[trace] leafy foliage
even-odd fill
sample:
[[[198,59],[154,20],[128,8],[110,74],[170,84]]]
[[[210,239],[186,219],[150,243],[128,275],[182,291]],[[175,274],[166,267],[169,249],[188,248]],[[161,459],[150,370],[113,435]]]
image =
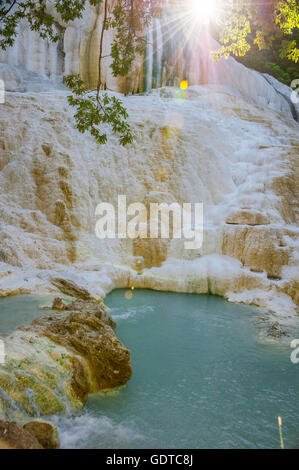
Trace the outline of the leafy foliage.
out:
[[[299,61],[299,52],[298,41],[293,37],[299,27],[299,5],[298,0],[275,0],[271,2],[264,0],[255,0],[253,3],[246,0],[239,0],[229,7],[229,2],[224,2],[223,11],[218,22],[218,29],[219,39],[222,44],[221,49],[212,53],[216,62],[222,57],[227,57],[231,54],[241,57],[248,53],[253,46],[257,46],[258,50],[269,50],[274,49],[274,45],[279,48],[279,54],[281,59],[285,58],[296,63]]]
[[[74,94],[68,97],[69,104],[76,109],[75,118],[78,130],[82,132],[89,131],[101,145],[107,141],[107,136],[102,127],[109,124],[113,132],[119,135],[119,142],[123,145],[132,142],[132,134],[127,119],[128,115],[120,100],[114,96],[110,96],[101,90],[106,87],[102,82],[103,40],[105,31],[111,28],[115,31],[114,38],[111,48],[112,72],[115,77],[128,75],[137,54],[142,54],[145,48],[144,29],[148,26],[153,15],[157,15],[160,11],[164,0],[116,0],[112,3],[108,0],[89,0],[90,5],[96,6],[101,3],[104,11],[102,29],[100,38],[98,64],[98,81],[96,97],[84,90],[84,85],[79,76],[71,76],[65,77],[65,82]],[[13,44],[16,36],[19,22],[23,19],[27,19],[32,30],[38,32],[42,38],[46,38],[54,42],[60,39],[55,27],[55,18],[47,9],[46,0],[27,0],[22,2],[15,0],[7,0],[0,7],[0,48],[5,49]],[[67,23],[81,17],[86,6],[88,0],[56,0],[53,5],[57,13]],[[108,8],[112,5],[112,11]]]
[[[111,53],[113,60],[111,67],[114,76],[126,76],[130,70],[137,54],[143,54],[146,45],[144,37],[144,30],[150,23],[152,17],[158,15],[161,11],[161,7],[164,1],[142,0],[116,0],[111,16],[107,21],[107,28],[112,27],[115,31],[115,36],[112,44]]]
[[[165,0],[103,0],[54,0],[54,9],[66,24],[82,16],[87,3],[93,6],[102,4],[103,12],[102,30],[100,37],[98,61],[98,81],[96,95],[88,92],[79,76],[65,76],[65,82],[73,93],[68,99],[71,106],[76,109],[75,119],[79,132],[89,131],[99,144],[107,141],[105,126],[110,125],[114,133],[119,134],[119,142],[123,145],[132,142],[132,135],[127,119],[128,115],[120,100],[102,90],[106,88],[102,78],[103,42],[105,32],[113,27],[114,32],[110,55],[112,59],[111,67],[113,76],[127,76],[132,68],[136,55],[143,54],[145,47],[144,29],[149,25],[153,16],[158,16],[162,11]],[[233,55],[242,60],[250,66],[258,70],[271,72],[278,78],[286,83],[293,78],[296,72],[285,64],[290,60],[297,63],[299,59],[299,0],[256,0],[251,2],[247,0],[221,0],[221,14],[216,17],[218,38],[222,45],[219,50],[212,53],[216,62],[222,57]],[[4,50],[14,43],[20,21],[24,19],[28,21],[31,30],[38,32],[41,37],[55,42],[60,38],[55,25],[55,17],[47,7],[47,0],[2,0],[0,6],[0,49]]]
[[[88,131],[100,145],[107,142],[107,134],[103,131],[103,126],[110,125],[114,134],[119,134],[119,141],[122,146],[133,141],[132,134],[127,120],[128,115],[120,100],[113,96],[100,92],[101,86],[101,70],[103,33],[102,34],[99,61],[99,83],[96,97],[85,90],[83,82],[79,76],[73,75],[65,77],[64,82],[74,93],[68,97],[68,103],[76,109],[74,117],[78,130],[82,133]],[[0,48],[5,49],[13,44],[16,36],[19,22],[23,19],[27,19],[31,30],[38,32],[40,36],[54,42],[59,39],[55,26],[55,17],[47,11],[46,0],[18,2],[14,0],[7,0],[0,8]],[[82,17],[86,4],[86,0],[56,0],[54,5],[57,12],[66,23]],[[119,10],[115,10],[114,21],[109,23],[104,21],[102,33],[112,24],[116,24],[119,30],[119,35],[113,47],[117,47],[117,41],[121,43],[121,31],[124,31],[127,18]],[[122,54],[123,65],[115,59],[114,70],[115,75],[122,69],[123,74],[127,74],[135,54],[138,49],[134,47],[129,52],[128,59]],[[90,4],[94,6],[104,1],[102,0],[89,0]],[[105,0],[105,10],[107,13],[107,0]],[[141,30],[141,23],[137,29]]]
[[[213,51],[212,54],[216,62],[223,56],[227,58],[232,54],[236,56],[243,56],[250,50],[250,46],[247,40],[247,35],[251,32],[250,17],[250,13],[246,7],[246,11],[242,11],[242,9],[239,9],[232,13],[226,25],[226,27],[221,30],[219,35],[219,39],[223,46],[217,51]]]
[[[278,24],[285,34],[292,34],[292,32],[295,28],[299,28],[299,4],[297,0],[280,0],[277,4],[275,10],[276,17],[275,18],[275,22]]]
[[[77,109],[74,116],[78,130],[82,133],[89,132],[99,144],[103,144],[107,142],[107,135],[100,126],[108,123],[112,128],[113,133],[119,134],[119,144],[124,145],[132,142],[133,139],[130,127],[127,122],[128,114],[121,101],[114,96],[110,96],[106,93],[93,94],[85,90],[83,82],[78,75],[68,75],[64,80],[67,86],[72,90],[73,94],[68,97],[69,104]]]
[[[15,0],[2,0],[0,7],[0,48],[5,50],[8,47],[13,45],[17,32],[18,25],[22,19],[27,19],[32,30],[38,32],[42,38],[47,38],[52,41],[56,42],[59,38],[58,34],[55,27],[55,18],[48,10],[46,0],[40,0],[36,1],[32,0],[19,1]],[[87,0],[56,0],[54,6],[57,12],[65,22],[68,22],[81,17],[86,5]],[[88,0],[93,5],[99,4],[103,0]]]

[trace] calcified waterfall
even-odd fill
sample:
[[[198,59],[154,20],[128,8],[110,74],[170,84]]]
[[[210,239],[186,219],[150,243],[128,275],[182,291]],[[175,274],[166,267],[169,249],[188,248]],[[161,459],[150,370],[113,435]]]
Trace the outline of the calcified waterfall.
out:
[[[271,76],[263,75],[248,69],[231,58],[222,60],[216,65],[211,58],[211,51],[216,50],[219,46],[217,42],[211,38],[206,28],[200,25],[190,31],[187,26],[178,27],[176,23],[177,13],[168,8],[161,19],[154,19],[146,34],[147,44],[144,63],[145,73],[145,91],[164,86],[178,86],[182,80],[187,80],[190,85],[219,85],[228,87],[249,101],[259,105],[265,105],[273,109],[282,110],[299,121],[299,105],[291,101],[289,88],[279,82]]]
[[[162,77],[163,71],[163,35],[161,23],[160,19],[154,19],[151,26],[147,29],[146,37],[147,43],[146,48],[144,65],[145,81],[145,91],[150,92],[152,89],[161,87],[163,83]]]
[[[86,9],[83,18],[67,26],[60,24],[64,39],[55,46],[42,39],[23,25],[14,47],[1,55],[0,74],[6,85],[6,105],[0,105],[1,121],[1,158],[0,162],[1,208],[0,295],[8,295],[26,292],[84,289],[97,299],[114,288],[131,286],[199,293],[215,293],[233,300],[262,305],[281,315],[296,313],[298,298],[298,130],[287,95],[291,91],[285,86],[282,93],[277,91],[278,82],[269,80],[231,59],[214,64],[209,51],[218,47],[205,31],[195,33],[193,40],[180,49],[180,35],[172,35],[168,21],[155,19],[147,32],[146,57],[137,59],[129,79],[120,81],[112,77],[108,57],[103,64],[107,89],[131,92],[155,89],[147,96],[127,96],[124,100],[128,110],[135,138],[133,145],[121,148],[112,135],[106,145],[98,146],[89,135],[81,135],[74,126],[73,111],[67,104],[67,93],[60,81],[62,73],[80,73],[91,89],[96,84],[98,43],[102,14],[101,9]],[[118,194],[126,194],[129,202],[142,202],[147,206],[152,202],[204,202],[204,243],[201,250],[185,250],[183,240],[98,240],[95,235],[95,208],[100,201],[116,204]],[[187,79],[191,87],[183,94],[177,94],[178,89],[163,85],[178,85],[181,79]],[[106,36],[104,48],[106,56],[112,37],[111,32]],[[143,275],[137,275],[136,261],[143,261]]]
[[[146,38],[147,40],[144,69],[145,69],[145,91],[151,91],[152,87],[153,75],[153,52],[154,48],[153,43],[153,29],[150,27],[147,32]]]
[[[154,48],[154,54],[153,58],[154,66],[153,68],[154,88],[161,87],[162,85],[162,78],[163,62],[162,64],[163,56],[163,39],[162,32],[161,23],[159,19],[155,19],[154,25],[155,39],[156,46]]]

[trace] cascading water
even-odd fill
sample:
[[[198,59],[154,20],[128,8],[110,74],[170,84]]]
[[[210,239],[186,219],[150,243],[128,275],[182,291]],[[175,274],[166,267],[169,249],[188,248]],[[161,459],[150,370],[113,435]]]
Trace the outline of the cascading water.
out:
[[[147,42],[145,60],[145,83],[144,87],[146,92],[150,91],[152,88],[153,65],[153,31],[151,27],[150,27],[147,32]]]
[[[144,87],[146,92],[148,92],[152,89],[162,86],[163,57],[163,36],[161,23],[160,19],[155,18],[153,21],[151,26],[149,27],[146,35],[147,41],[145,57],[145,82]]]
[[[185,78],[191,87],[180,95],[176,89],[156,90],[149,96],[123,96],[135,138],[134,143],[122,148],[111,134],[107,144],[99,147],[91,136],[79,134],[74,124],[73,111],[67,104],[68,91],[61,86],[61,74],[81,73],[88,87],[97,77],[98,37],[102,22],[100,11],[91,8],[82,19],[62,28],[63,38],[57,46],[41,41],[39,35],[23,28],[13,47],[1,55],[0,79],[5,79],[6,101],[1,118],[3,158],[0,163],[1,214],[0,295],[4,296],[27,292],[53,292],[54,286],[69,286],[99,300],[114,288],[135,286],[130,292],[117,291],[107,302],[114,310],[119,333],[134,355],[134,376],[128,387],[113,396],[91,396],[85,413],[74,418],[56,417],[64,446],[142,446],[135,436],[143,433],[147,446],[210,446],[277,446],[276,415],[281,414],[285,418],[287,443],[296,445],[297,382],[288,344],[264,346],[257,343],[259,313],[246,307],[228,304],[218,297],[184,296],[138,291],[139,287],[157,290],[216,294],[232,301],[256,304],[275,312],[276,317],[262,317],[270,331],[278,333],[272,322],[296,319],[298,242],[295,206],[298,200],[295,184],[298,144],[298,126],[292,119],[292,108],[274,78],[266,78],[229,58],[214,64],[209,53],[219,45],[198,27],[190,40],[189,30],[178,28],[174,12],[167,10],[162,19],[154,19],[146,34],[147,44],[145,59],[139,57],[132,72],[128,93],[175,85]],[[204,244],[200,251],[184,250],[183,240],[170,240],[167,245],[141,243],[137,252],[132,240],[112,239],[100,240],[95,237],[95,208],[100,201],[116,202],[117,194],[128,195],[128,202],[204,202]],[[54,372],[57,389],[47,388],[53,413],[68,408],[67,398],[69,365],[65,347],[53,345],[48,338],[32,344],[32,334],[20,330],[8,344],[5,355],[14,360],[16,349],[22,359],[11,367],[18,377],[23,373],[22,391],[13,385],[7,394],[0,388],[0,398],[9,419],[16,419],[21,412],[39,416],[44,399],[35,391],[35,381],[28,382],[27,369]],[[0,301],[1,321],[0,334],[11,335],[14,328],[44,314],[31,298],[10,297]],[[108,90],[122,91],[121,83],[112,78],[108,60],[103,65]],[[147,263],[143,273],[135,273],[136,263],[142,257]],[[139,406],[141,421],[133,419],[133,432],[129,426]],[[106,34],[107,55],[114,36]],[[24,345],[29,361],[23,365]],[[298,334],[286,326],[286,334]],[[53,79],[52,90],[46,77]],[[285,86],[287,96],[292,91]]]
[[[61,380],[66,379],[63,373],[55,391],[65,406],[65,413],[43,414],[35,389],[33,382],[28,383],[28,373],[20,367],[17,373],[18,377],[22,375],[25,384],[24,403],[13,399],[0,387],[0,405],[4,404],[4,412],[7,419],[18,420],[23,423],[41,417],[57,424],[62,448],[229,448],[278,448],[279,436],[276,423],[278,414],[283,416],[286,447],[297,447],[298,376],[290,359],[290,350],[287,337],[278,343],[266,340],[268,328],[272,321],[272,316],[263,311],[263,322],[260,317],[261,311],[253,306],[233,305],[217,296],[184,295],[176,293],[135,290],[131,298],[126,295],[127,291],[121,289],[113,291],[105,300],[117,325],[117,334],[131,350],[134,372],[133,377],[126,387],[113,392],[91,394],[84,411],[74,411],[61,391]],[[0,299],[1,324],[0,333],[12,334],[13,329],[24,324],[25,316],[30,320],[46,314],[44,307],[52,304],[53,296],[19,296]],[[298,325],[291,325],[286,321],[284,328],[290,333],[298,335]],[[44,350],[39,339],[38,357],[43,357]],[[51,346],[51,355],[56,356]]]
[[[31,97],[15,91],[35,91],[34,84],[39,86],[38,91],[50,91],[49,83],[41,78],[44,72],[63,69],[65,74],[79,70],[87,77],[96,60],[83,61],[85,48],[83,38],[90,37],[89,59],[99,51],[95,32],[100,30],[101,18],[93,8],[78,23],[69,25],[64,31],[63,52],[56,58],[54,49],[49,64],[49,57],[30,53],[31,62],[13,62],[14,54],[21,58],[23,36],[18,36],[15,45],[1,57],[0,77],[5,80],[7,95],[7,106],[2,120],[6,135],[3,145],[5,152],[4,164],[0,174],[3,196],[0,203],[3,216],[1,239],[2,259],[9,264],[53,268],[74,259],[79,262],[91,259],[108,260],[114,264],[135,265],[131,257],[148,255],[151,260],[148,266],[160,266],[161,259],[190,259],[191,255],[171,241],[165,255],[156,246],[153,251],[144,245],[137,254],[131,243],[118,240],[99,241],[94,234],[95,217],[94,210],[99,201],[114,201],[116,183],[120,194],[130,194],[133,202],[161,198],[162,191],[166,201],[203,201],[208,209],[205,213],[206,232],[200,262],[211,266],[204,256],[217,255],[232,256],[252,269],[248,276],[265,270],[271,279],[278,278],[281,268],[287,261],[287,251],[276,235],[277,223],[284,227],[287,202],[280,206],[276,193],[293,194],[280,185],[293,181],[293,156],[295,152],[297,129],[290,120],[293,116],[289,104],[264,77],[229,58],[214,65],[209,52],[217,47],[217,43],[197,27],[191,39],[177,26],[175,12],[167,10],[161,19],[154,19],[147,33],[145,88],[149,92],[153,87],[179,85],[180,79],[187,79],[190,86],[201,84],[185,93],[186,100],[167,99],[176,90],[168,90],[166,94],[154,92],[152,97],[128,96],[123,99],[138,141],[133,147],[121,148],[112,140],[99,151],[92,137],[79,135],[73,123],[73,111],[66,104],[66,90],[56,93],[60,83],[55,80],[55,93]],[[247,210],[255,211],[248,222],[256,224],[256,212],[266,214],[265,234],[256,226],[249,244],[252,249],[246,248],[239,211]],[[219,273],[219,261],[216,268],[196,269],[193,280],[210,278]],[[219,279],[219,285],[213,287],[215,293],[237,291],[231,275],[228,284]],[[26,31],[30,37],[28,49],[37,50],[41,41],[38,34]],[[263,279],[257,276],[253,287],[270,290],[268,275]],[[8,279],[2,289],[4,293],[23,289],[22,282],[12,286]],[[28,88],[20,86],[10,65],[19,67],[20,85],[29,74]],[[141,90],[138,81],[142,74],[137,63],[134,72],[136,90]],[[26,110],[31,109],[30,118],[20,122],[20,109]],[[269,252],[262,246],[268,235],[274,241]],[[109,81],[109,66],[105,63],[108,89],[120,90]],[[277,181],[277,174],[285,178],[286,160],[290,176],[287,180]],[[230,262],[235,276],[242,276],[241,268]],[[263,256],[256,262],[255,246],[259,246]],[[181,272],[170,261],[169,271]],[[90,32],[90,19],[99,29]],[[39,71],[33,82],[30,70]],[[264,164],[270,159],[272,174]],[[271,109],[281,112],[284,118],[272,113]],[[76,241],[69,246],[70,232]],[[37,143],[32,141],[32,133],[38,136]],[[27,159],[24,171],[24,147]],[[243,234],[236,236],[235,227]],[[265,186],[271,193],[263,194]],[[241,291],[244,281],[236,288]],[[234,222],[226,224],[227,217]],[[253,286],[252,280],[248,279],[248,285]],[[166,172],[161,178],[160,169]],[[41,285],[38,277],[35,285]]]
[[[154,61],[153,70],[153,87],[156,88],[162,85],[163,52],[163,36],[162,32],[161,23],[159,19],[155,19],[154,22],[155,29],[154,30],[155,44],[156,46],[154,50],[153,63]]]
[[[200,43],[204,38],[200,39],[202,28],[200,24],[190,32],[188,29],[188,25],[184,24],[177,11],[166,7],[161,18],[154,18],[150,26],[147,31],[146,38],[147,43],[145,57],[145,91],[147,92],[154,88],[158,88],[162,86],[178,86],[181,80],[186,79],[192,84],[197,84],[202,83],[200,65],[205,56],[200,49]]]
[[[145,58],[139,57],[130,80],[129,90],[125,87],[126,93],[135,93],[141,90],[147,91],[162,86],[178,86],[181,80],[186,79],[190,85],[218,85],[228,87],[236,94],[255,104],[284,112],[292,117],[299,114],[297,105],[297,110],[281,95],[290,94],[288,87],[279,94],[277,87],[282,85],[274,79],[269,83],[262,75],[239,64],[232,58],[222,60],[215,64],[209,51],[218,49],[218,43],[212,39],[201,23],[194,24],[192,28],[180,18],[180,12],[166,3],[162,17],[154,19],[146,34],[147,44]],[[21,22],[20,30],[13,47],[0,52],[0,78],[5,81],[6,90],[17,91],[43,90],[42,83],[37,83],[42,77],[53,79],[53,84],[46,82],[43,89],[61,87],[61,80],[63,75],[80,73],[87,87],[94,88],[97,78],[98,40],[102,23],[101,10],[90,6],[85,11],[83,17],[67,25],[63,24],[58,15],[56,19],[56,27],[61,34],[61,39],[57,44],[40,38],[39,34],[31,30],[26,22]],[[111,90],[124,92],[122,81],[116,81],[112,74],[108,60],[103,63],[103,71],[107,88]],[[105,35],[105,49],[108,55],[113,37],[112,31]],[[35,76],[27,72],[36,72]]]
[[[259,339],[263,333],[256,308],[242,305],[232,305],[217,297],[209,296],[184,296],[176,294],[137,290],[129,301],[123,290],[110,293],[106,300],[118,324],[117,332],[131,350],[134,372],[132,379],[125,388],[116,393],[91,395],[84,412],[74,417],[56,416],[55,421],[59,429],[62,447],[83,448],[236,448],[276,448],[280,445],[277,424],[277,415],[281,414],[284,419],[284,436],[287,447],[296,447],[297,431],[296,410],[298,406],[298,377],[289,358],[290,351],[287,344],[262,344]]]

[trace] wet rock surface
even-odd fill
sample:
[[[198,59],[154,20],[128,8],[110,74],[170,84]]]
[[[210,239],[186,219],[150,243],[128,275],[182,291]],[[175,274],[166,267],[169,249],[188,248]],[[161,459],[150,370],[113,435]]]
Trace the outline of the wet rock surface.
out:
[[[45,449],[59,449],[60,445],[58,434],[58,430],[54,424],[50,422],[39,420],[35,421],[32,421],[24,425],[22,428],[36,438],[40,445]]]
[[[94,315],[100,320],[110,326],[114,329],[117,327],[115,322],[108,313],[108,309],[103,302],[99,302],[92,300],[86,301],[79,299],[77,299],[68,305],[64,303],[62,299],[58,297],[53,300],[52,310],[72,312],[83,313]]]
[[[6,354],[6,363],[0,366],[0,416],[5,420],[15,420],[19,422],[26,416],[41,416],[66,411],[66,409],[79,409],[83,407],[87,400],[89,393],[115,388],[123,385],[130,379],[132,372],[130,353],[118,339],[113,330],[115,323],[110,317],[103,303],[75,301],[62,311],[56,311],[16,330],[13,334],[5,338]],[[35,428],[42,426],[34,424]]]
[[[282,330],[278,322],[276,322],[272,324],[267,328],[267,332],[266,335],[275,339],[279,339],[279,338],[291,336],[288,333]]]
[[[97,302],[92,300],[88,301],[83,301],[79,299],[73,302],[67,306],[66,306],[65,310],[74,312],[90,314],[93,315],[115,330],[116,327],[116,323],[108,313],[108,309],[103,302]]]
[[[47,316],[40,318],[24,329],[48,337],[51,341],[64,347],[75,356],[74,372],[72,380],[73,389],[80,398],[85,401],[84,397],[90,392],[113,388],[123,385],[130,379],[132,372],[129,352],[116,337],[111,326],[115,324],[106,312],[103,306],[94,302],[88,302],[85,306],[83,301],[76,301],[67,308],[67,317],[66,312],[52,316]]]
[[[32,421],[22,426],[16,422],[12,422],[0,420],[0,449],[58,449],[60,445],[57,428],[53,423],[40,420]]]
[[[70,296],[84,300],[91,300],[91,298],[90,294],[87,289],[78,285],[70,280],[61,278],[52,278],[51,283],[56,287],[63,293]]]
[[[37,438],[32,434],[15,422],[9,422],[0,420],[0,449],[43,449]]]
[[[62,311],[66,309],[66,303],[65,305],[61,298],[57,297],[56,297],[53,302],[52,306],[52,310],[60,310]]]

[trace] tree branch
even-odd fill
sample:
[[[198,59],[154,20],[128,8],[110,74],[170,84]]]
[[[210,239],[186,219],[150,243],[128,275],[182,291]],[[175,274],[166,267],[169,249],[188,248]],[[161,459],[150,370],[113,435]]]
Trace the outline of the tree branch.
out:
[[[100,49],[98,63],[98,75],[97,96],[97,101],[99,101],[99,97],[100,91],[102,84],[102,64],[103,44],[104,34],[106,27],[107,20],[108,14],[108,0],[104,0],[104,15],[101,33],[100,44]]]

